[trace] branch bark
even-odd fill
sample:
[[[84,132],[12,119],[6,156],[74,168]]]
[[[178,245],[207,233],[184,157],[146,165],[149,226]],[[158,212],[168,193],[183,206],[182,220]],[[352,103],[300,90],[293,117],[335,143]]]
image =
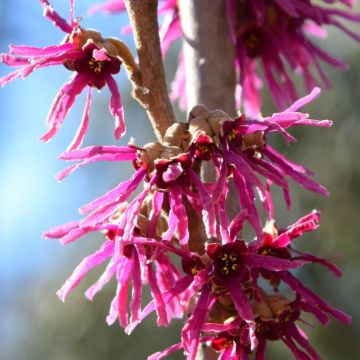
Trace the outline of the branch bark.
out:
[[[232,116],[236,116],[235,101],[235,92],[236,78],[234,64],[234,48],[230,38],[230,31],[226,17],[226,2],[223,0],[179,0],[181,22],[184,35],[184,46],[188,107],[189,112],[194,105],[200,104],[204,104],[212,110],[220,108]]]
[[[124,0],[130,19],[139,61],[139,74],[132,75],[133,91],[133,95],[145,109],[154,129],[156,135],[159,141],[162,140],[168,127],[176,121],[174,113],[168,94],[165,78],[165,74],[161,51],[160,42],[158,33],[157,8],[158,0]]]

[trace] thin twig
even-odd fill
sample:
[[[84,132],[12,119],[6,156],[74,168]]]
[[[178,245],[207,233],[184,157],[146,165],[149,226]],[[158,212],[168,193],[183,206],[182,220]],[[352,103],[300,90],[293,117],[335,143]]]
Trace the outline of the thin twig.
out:
[[[168,127],[176,121],[173,109],[170,102],[167,89],[158,32],[157,9],[158,0],[125,0],[125,2],[130,19],[139,61],[139,66],[140,74],[133,77],[133,95],[145,109],[151,122],[158,140],[162,140]]]

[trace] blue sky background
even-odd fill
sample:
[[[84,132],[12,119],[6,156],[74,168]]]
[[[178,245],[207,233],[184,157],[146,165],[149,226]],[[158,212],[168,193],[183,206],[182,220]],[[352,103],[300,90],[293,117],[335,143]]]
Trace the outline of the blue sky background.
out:
[[[1,159],[0,164],[1,178],[0,195],[1,201],[0,216],[2,225],[0,229],[1,253],[0,272],[7,277],[19,275],[23,272],[40,270],[57,252],[52,242],[45,242],[39,237],[42,231],[54,225],[77,217],[77,208],[95,196],[109,185],[109,168],[105,165],[98,165],[95,179],[88,178],[85,171],[60,185],[54,178],[54,174],[64,167],[65,163],[57,160],[57,155],[67,147],[76,129],[85,101],[83,94],[78,99],[59,134],[49,145],[37,140],[46,130],[44,123],[48,110],[57,91],[71,74],[65,67],[57,66],[34,72],[25,80],[18,80],[1,89],[0,98],[2,114],[0,123],[1,135]],[[37,2],[27,1],[1,2],[2,33],[0,47],[2,52],[7,52],[7,43],[18,44],[28,44],[40,47],[59,43],[65,35],[42,16],[42,11]],[[113,121],[106,108],[106,92],[99,94],[94,91],[90,133],[86,140],[89,145],[91,141],[106,142],[114,142],[112,138]],[[104,15],[98,14],[83,21],[83,27],[101,28],[104,35],[119,34],[121,26],[127,22],[125,16],[115,16],[112,21],[104,21]],[[76,15],[86,15],[87,6],[96,1],[78,1]],[[54,1],[54,5],[62,15],[68,15],[68,1]],[[120,85],[123,89],[128,85],[123,70],[118,78]],[[0,66],[0,75],[6,75],[10,69],[5,66]],[[127,135],[120,143],[125,144],[129,138]],[[99,138],[95,138],[95,134],[100,134]]]

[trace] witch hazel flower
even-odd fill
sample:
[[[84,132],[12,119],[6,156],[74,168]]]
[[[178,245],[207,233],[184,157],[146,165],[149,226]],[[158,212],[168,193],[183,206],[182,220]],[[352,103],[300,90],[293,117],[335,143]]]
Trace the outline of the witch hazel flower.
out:
[[[219,353],[220,359],[248,359],[253,352],[258,360],[265,359],[266,342],[278,340],[283,342],[293,353],[296,359],[309,359],[316,360],[320,358],[309,342],[307,337],[298,324],[309,324],[302,319],[303,314],[309,313],[324,326],[330,322],[330,316],[346,324],[351,323],[351,318],[338,309],[332,307],[300,282],[290,271],[310,263],[321,263],[339,276],[342,272],[327,260],[310,256],[298,256],[299,252],[290,247],[291,241],[306,232],[318,228],[319,212],[314,212],[305,216],[283,230],[277,230],[273,221],[268,222],[264,230],[264,245],[260,246],[255,242],[247,243],[236,238],[242,228],[234,224],[230,225],[228,237],[234,234],[231,241],[222,245],[216,240],[207,244],[205,256],[194,255],[182,259],[183,270],[188,275],[174,284],[173,295],[178,294],[184,280],[192,276],[192,282],[188,287],[194,289],[195,304],[192,308],[192,313],[182,331],[182,342],[149,357],[150,360],[161,359],[182,348],[188,359],[195,359],[199,343],[206,343]],[[281,280],[294,292],[292,298],[281,294],[279,286]],[[261,287],[265,284],[260,282],[259,273],[275,291],[268,293]],[[142,312],[141,319],[155,309],[151,302]]]
[[[273,182],[282,189],[287,206],[290,208],[291,202],[289,191],[288,179],[290,178],[305,189],[324,195],[328,195],[327,189],[312,179],[313,173],[304,167],[289,160],[279,153],[266,141],[272,132],[279,132],[287,142],[293,142],[297,140],[287,131],[290,127],[302,125],[328,127],[333,123],[327,120],[318,121],[310,119],[308,114],[299,112],[299,108],[307,104],[320,94],[320,88],[315,88],[310,94],[298,100],[290,107],[281,113],[276,113],[269,117],[260,116],[249,118],[242,114],[238,119],[233,119],[225,113],[219,110],[211,111],[203,106],[198,106],[193,109],[192,116],[189,121],[189,130],[191,137],[190,151],[200,160],[212,162],[217,174],[217,180],[212,190],[212,199],[218,208],[218,212],[222,212],[223,216],[219,216],[221,227],[227,229],[229,221],[223,208],[228,191],[229,179],[233,179],[239,197],[239,201],[243,212],[238,214],[240,218],[246,217],[256,232],[259,240],[262,235],[262,230],[257,208],[254,202],[255,194],[258,192],[265,210],[269,211],[267,198],[271,197],[263,181],[259,179],[259,175]]]
[[[180,272],[170,259],[168,251],[179,252],[179,250],[164,246],[160,241],[162,232],[166,231],[167,223],[157,205],[158,199],[154,198],[144,202],[141,211],[136,220],[136,224],[131,238],[125,237],[122,222],[128,204],[124,203],[118,211],[108,221],[86,229],[86,233],[91,231],[101,233],[105,240],[100,249],[87,257],[80,263],[62,287],[57,294],[62,301],[73,291],[87,274],[92,269],[108,262],[105,270],[101,277],[84,293],[90,301],[114,277],[118,282],[116,294],[111,304],[107,321],[109,325],[118,320],[121,327],[134,326],[140,321],[142,298],[142,289],[144,284],[148,284],[155,306],[158,317],[158,326],[167,326],[172,317],[183,317],[186,301],[188,296],[186,291],[165,302],[162,295],[172,288],[173,284],[177,282],[181,276]],[[77,222],[59,226],[44,233],[45,238],[61,239],[63,244],[67,244],[69,240],[69,233],[79,230],[81,225]],[[128,305],[128,294],[132,283],[132,296]]]
[[[307,263],[313,263],[322,265],[338,277],[342,274],[341,270],[328,260],[311,254],[302,252],[296,249],[292,245],[293,240],[306,232],[312,231],[318,228],[320,219],[320,215],[318,211],[314,211],[301,218],[293,224],[283,229],[278,230],[273,219],[268,221],[264,229],[263,244],[253,243],[251,245],[252,250],[263,256],[270,256],[290,260],[301,260]],[[330,306],[322,299],[299,281],[294,275],[287,271],[281,272],[275,272],[262,269],[259,271],[254,269],[252,275],[257,278],[260,275],[269,282],[274,291],[278,292],[281,283],[285,283],[293,290],[297,297],[300,297],[307,308],[312,309],[313,314],[318,314],[320,318],[325,319],[323,313],[328,313],[338,320],[346,324],[351,323],[351,318],[339,310]],[[324,325],[330,321],[327,317]]]
[[[255,348],[257,343],[255,335],[255,319],[251,305],[254,290],[250,275],[252,268],[263,268],[275,271],[282,271],[297,268],[303,265],[304,261],[289,261],[285,259],[278,259],[269,257],[265,259],[258,255],[250,253],[245,242],[239,240],[223,245],[218,242],[208,244],[204,255],[200,256],[194,253],[182,257],[182,266],[186,275],[175,283],[172,292],[168,292],[163,296],[167,301],[184,290],[184,284],[187,284],[187,289],[191,289],[195,300],[191,315],[182,330],[182,344],[171,349],[176,350],[183,346],[188,359],[195,359],[199,343],[202,342],[201,334],[208,319],[218,315],[217,308],[226,306],[226,311],[230,311],[231,315],[239,317],[249,325],[251,337],[251,349]],[[141,320],[154,311],[154,302],[150,302],[142,311]],[[149,358],[158,359],[154,356]],[[131,326],[129,332],[133,330]]]
[[[125,127],[121,97],[115,80],[113,76],[119,72],[123,61],[132,62],[132,55],[125,45],[119,40],[113,38],[105,39],[96,31],[83,29],[79,23],[79,19],[73,19],[73,1],[71,1],[71,17],[69,23],[58,14],[47,0],[41,0],[45,16],[49,19],[67,35],[60,45],[55,45],[43,48],[10,45],[10,53],[1,55],[1,62],[10,66],[21,67],[0,79],[0,85],[4,86],[17,78],[25,78],[34,71],[44,67],[60,65],[74,73],[68,82],[60,88],[50,109],[46,122],[49,129],[40,139],[48,142],[60,129],[76,98],[84,89],[88,89],[83,116],[78,131],[68,149],[76,149],[81,146],[89,124],[89,114],[92,90],[94,88],[100,90],[107,86],[111,94],[109,105],[110,111],[115,120],[115,126],[114,135],[117,140],[125,133]]]
[[[239,84],[242,88],[242,98],[246,112],[252,115],[256,114],[260,111],[261,99],[260,93],[261,83],[255,66],[259,63],[263,70],[265,80],[276,104],[281,110],[298,97],[296,86],[287,69],[288,65],[291,71],[302,75],[305,86],[308,91],[318,84],[318,80],[312,72],[312,68],[316,69],[318,76],[326,87],[331,85],[321,66],[320,61],[340,69],[346,69],[347,65],[323,50],[314,43],[308,35],[322,38],[326,36],[325,26],[329,25],[339,29],[357,42],[360,41],[359,35],[348,28],[343,22],[348,21],[359,24],[360,14],[338,8],[335,4],[331,7],[321,5],[312,1],[282,1],[268,0],[260,2],[256,1],[227,0],[228,18],[232,33],[232,39],[236,49],[236,63],[239,74]],[[352,6],[353,2],[346,1],[345,5]],[[342,1],[333,1],[330,3],[338,3]]]
[[[183,34],[179,14],[177,0],[160,0],[159,3],[158,14],[160,23],[159,24],[159,35],[161,44],[161,48],[164,59],[168,53],[169,49],[173,43],[182,38]],[[171,83],[169,96],[172,101],[178,101],[180,109],[186,111],[187,99],[185,90],[186,86],[186,82],[184,58],[184,53],[181,47],[178,58],[178,66],[174,78]],[[103,12],[106,14],[114,14],[126,11],[124,0],[109,0],[109,1],[95,5],[89,9],[89,14],[93,14],[99,11]],[[126,26],[122,29],[122,33],[127,33],[131,31],[130,26]]]
[[[252,303],[252,307],[255,319],[255,333],[257,341],[257,346],[253,349],[251,348],[250,329],[247,323],[239,318],[223,324],[213,323],[206,323],[204,326],[204,334],[200,342],[204,342],[217,353],[220,359],[227,360],[244,359],[249,360],[254,353],[256,359],[261,360],[265,360],[266,347],[267,341],[282,341],[293,353],[296,359],[304,359],[319,360],[319,356],[310,344],[307,337],[298,324],[301,320],[301,316],[303,312],[312,313],[309,309],[304,310],[300,299],[291,300],[280,294],[268,294],[261,288],[261,300]],[[150,359],[161,359],[161,356],[155,356]]]
[[[89,228],[109,219],[121,204],[129,198],[144,180],[146,185],[143,191],[131,201],[126,210],[124,233],[125,237],[130,235],[135,225],[135,220],[140,211],[142,202],[149,194],[158,193],[159,205],[160,209],[168,201],[168,215],[169,227],[161,239],[165,242],[171,242],[175,235],[180,245],[186,248],[189,240],[188,217],[184,201],[188,201],[190,206],[194,205],[195,209],[204,222],[206,231],[209,237],[216,235],[215,214],[210,195],[193,166],[193,160],[188,153],[184,153],[183,149],[177,146],[158,143],[150,143],[141,148],[131,145],[127,147],[108,146],[100,147],[90,147],[63,153],[60,158],[65,160],[80,161],[57,174],[57,180],[62,180],[80,166],[97,161],[133,161],[136,171],[132,179],[123,182],[109,192],[81,208],[80,213],[88,215],[81,222],[81,230]],[[78,229],[74,233],[82,233]]]

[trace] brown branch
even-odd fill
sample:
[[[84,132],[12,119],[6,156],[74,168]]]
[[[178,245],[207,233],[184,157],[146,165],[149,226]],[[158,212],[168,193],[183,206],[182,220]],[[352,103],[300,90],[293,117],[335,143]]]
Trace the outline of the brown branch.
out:
[[[204,104],[211,110],[220,108],[232,116],[236,116],[235,105],[235,90],[236,80],[234,64],[234,48],[230,38],[230,32],[226,16],[226,2],[223,0],[179,0],[181,22],[185,40],[184,44],[188,108],[189,112],[196,104]]]
[[[165,74],[160,45],[158,32],[157,9],[158,0],[125,0],[125,4],[129,15],[134,36],[135,44],[138,53],[140,74],[132,78],[133,88],[133,95],[145,109],[151,122],[158,140],[161,141],[168,127],[172,125],[176,120],[169,98],[165,78]]]

